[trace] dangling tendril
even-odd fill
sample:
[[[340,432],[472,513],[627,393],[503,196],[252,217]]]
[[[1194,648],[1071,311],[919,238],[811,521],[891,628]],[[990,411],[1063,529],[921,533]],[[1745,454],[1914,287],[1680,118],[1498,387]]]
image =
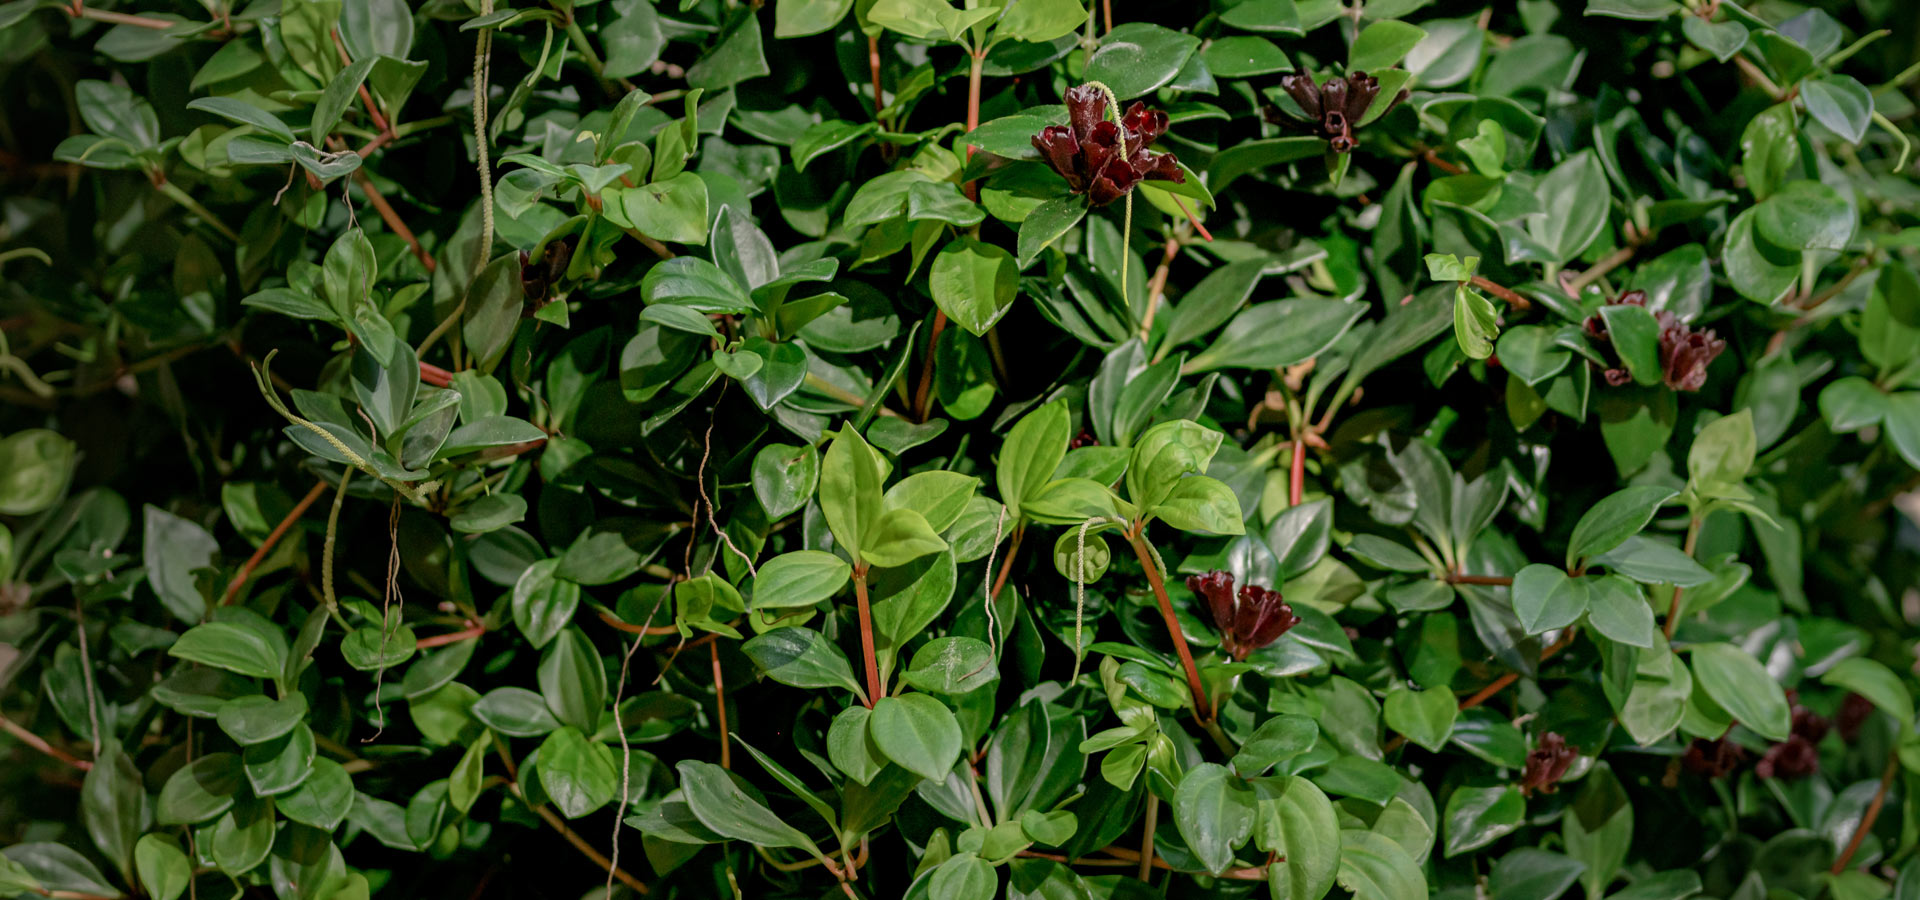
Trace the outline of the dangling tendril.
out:
[[[1087,577],[1086,560],[1086,538],[1088,530],[1097,520],[1090,517],[1078,528],[1075,569],[1076,595],[1075,630],[1075,660],[1069,684],[1076,682],[1084,656],[1084,640],[1083,635],[1084,619],[1085,589]]]

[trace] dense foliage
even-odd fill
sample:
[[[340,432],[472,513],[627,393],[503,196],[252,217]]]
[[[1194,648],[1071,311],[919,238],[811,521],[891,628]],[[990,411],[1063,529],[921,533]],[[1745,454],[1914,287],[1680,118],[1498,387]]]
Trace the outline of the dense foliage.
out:
[[[1920,563],[1920,201],[1911,136],[1920,8],[1906,0],[1210,0],[965,0],[559,0],[513,8],[492,0],[6,1],[0,27],[0,898],[653,896],[697,898],[1180,898],[1913,900],[1920,895],[1920,744],[1913,702]]]

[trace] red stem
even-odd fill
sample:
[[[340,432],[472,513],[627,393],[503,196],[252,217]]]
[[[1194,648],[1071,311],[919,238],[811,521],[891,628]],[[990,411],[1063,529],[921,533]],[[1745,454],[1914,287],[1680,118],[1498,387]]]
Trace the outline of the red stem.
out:
[[[4,716],[0,716],[0,728],[34,749],[44,754],[81,770],[91,770],[93,766],[91,762],[80,759],[52,745],[42,738]]]
[[[455,632],[419,639],[416,643],[417,649],[426,649],[451,644],[470,639],[476,638],[485,633],[486,627],[479,623],[472,623],[466,628]]]
[[[1448,573],[1442,580],[1450,584],[1461,584],[1495,586],[1511,586],[1513,578],[1504,576],[1468,575],[1453,573]]]
[[[227,605],[234,601],[257,567],[272,550],[294,524],[328,488],[328,483],[323,480],[316,483],[310,490],[277,525],[254,552],[227,586],[221,605]]]
[[[934,375],[934,357],[938,339],[947,324],[947,318],[944,311],[936,310],[924,361],[920,380],[915,394],[913,410],[916,421],[924,422],[929,415],[931,398],[930,392]]]
[[[730,733],[727,714],[723,674],[718,651],[718,641],[709,643],[712,673],[716,697],[716,704],[718,712],[718,723],[721,740],[721,767],[730,770]]]
[[[884,696],[878,671],[871,612],[866,581],[867,570],[864,564],[854,571],[853,580],[855,585],[867,690],[866,704],[870,709]]]
[[[882,65],[877,35],[869,35],[868,40],[868,59],[871,73],[874,96],[874,113],[877,122],[883,109],[881,69]]]
[[[991,598],[996,599],[1004,587],[1009,577],[1010,571],[1024,536],[1024,527],[1016,526],[1012,534],[1005,558],[992,588]]]
[[[1159,609],[1186,674],[1189,687],[1195,702],[1196,715],[1203,721],[1212,721],[1213,713],[1186,639],[1173,608],[1161,574],[1146,543],[1142,527],[1128,535],[1130,543],[1154,591]]]
[[[1305,449],[1303,440],[1295,439],[1292,444],[1292,454],[1290,462],[1289,501],[1289,507],[1299,506],[1303,498],[1305,469],[1304,462]]]
[[[1900,768],[1900,759],[1897,752],[1891,754],[1884,769],[1876,792],[1858,824],[1848,844],[1831,868],[1830,873],[1836,876],[1844,872],[1876,821],[1891,785]]]

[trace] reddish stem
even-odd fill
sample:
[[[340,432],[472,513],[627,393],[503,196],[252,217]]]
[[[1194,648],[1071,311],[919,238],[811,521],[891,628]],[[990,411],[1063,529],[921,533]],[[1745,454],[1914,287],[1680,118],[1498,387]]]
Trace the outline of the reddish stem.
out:
[[[485,633],[486,627],[479,623],[472,623],[466,628],[455,632],[419,639],[416,643],[416,648],[425,649],[442,646],[476,638]]]
[[[877,35],[868,35],[868,58],[871,74],[874,97],[874,114],[877,122],[884,108],[882,97],[883,92],[881,74],[882,63]]]
[[[934,357],[938,339],[947,324],[947,318],[944,311],[936,310],[924,361],[920,380],[915,395],[913,411],[916,421],[924,422],[929,415],[931,398],[931,388],[934,375]]]
[[[1897,752],[1891,754],[1884,769],[1875,794],[1866,809],[1846,847],[1830,869],[1831,874],[1837,876],[1844,872],[1876,821],[1892,783],[1900,769],[1900,759]]]
[[[0,716],[0,730],[4,730],[30,747],[44,754],[81,770],[91,770],[93,766],[91,762],[80,759],[58,748],[4,716]]]
[[[1138,527],[1127,537],[1155,593],[1157,603],[1165,625],[1184,668],[1189,687],[1195,702],[1196,715],[1203,721],[1212,721],[1213,713],[1182,628],[1178,620],[1165,587],[1163,578],[1147,545],[1143,528]]]
[[[866,581],[867,568],[864,564],[855,569],[853,576],[855,586],[867,691],[866,705],[871,709],[884,696],[878,671],[871,612]]]
[[[364,171],[356,171],[355,179],[373,205],[387,227],[406,242],[415,256],[429,273],[436,271],[436,265],[431,255],[426,252],[418,239],[380,192],[375,187]]]
[[[227,586],[221,605],[232,604],[257,567],[298,520],[328,488],[329,484],[322,479],[301,499],[277,525],[249,558]]]
[[[991,598],[996,599],[1004,587],[1009,577],[1012,566],[1024,536],[1024,527],[1017,525],[1012,534],[1004,561],[997,576],[992,589]]]
[[[730,770],[730,733],[727,714],[723,674],[718,651],[718,642],[709,643],[712,670],[718,715],[718,723],[721,741],[721,767]]]
[[[1505,576],[1469,575],[1454,573],[1448,573],[1442,580],[1450,584],[1459,584],[1497,586],[1511,586],[1513,579]]]
[[[1170,195],[1181,210],[1186,216],[1193,227],[1206,241],[1211,242],[1215,239],[1211,234],[1186,205],[1183,198],[1177,195]]]
[[[420,379],[423,383],[442,388],[446,388],[450,386],[453,373],[445,369],[426,362],[419,362]]]
[[[1290,463],[1289,484],[1289,507],[1300,506],[1303,498],[1305,469],[1304,462],[1305,451],[1304,441],[1296,438],[1292,443],[1292,451]]]
[[[1532,304],[1527,298],[1482,276],[1475,275],[1472,279],[1472,284],[1505,301],[1516,311],[1526,311],[1531,309]]]

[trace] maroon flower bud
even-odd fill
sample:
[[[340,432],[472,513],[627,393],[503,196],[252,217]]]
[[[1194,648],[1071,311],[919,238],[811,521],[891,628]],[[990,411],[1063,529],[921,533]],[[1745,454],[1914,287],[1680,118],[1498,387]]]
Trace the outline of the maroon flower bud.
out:
[[[1251,584],[1242,587],[1235,593],[1233,576],[1225,571],[1213,571],[1186,579],[1189,589],[1206,600],[1215,623],[1222,636],[1222,644],[1235,661],[1242,661],[1254,651],[1271,644],[1300,621],[1278,592]]]
[[[1343,77],[1332,77],[1322,85],[1316,85],[1308,73],[1295,72],[1282,76],[1280,85],[1301,109],[1305,119],[1293,118],[1271,104],[1264,109],[1264,116],[1269,122],[1294,128],[1327,140],[1332,151],[1343,154],[1351,151],[1354,145],[1353,131],[1373,107],[1379,95],[1379,80],[1362,72],[1353,72]],[[1386,110],[1406,99],[1410,93],[1403,89],[1389,99]]]
[[[1813,743],[1795,733],[1786,741],[1776,744],[1769,748],[1755,767],[1755,774],[1762,779],[1776,777],[1795,778],[1810,775],[1818,771],[1819,763],[1818,753]]]
[[[1857,740],[1861,730],[1875,708],[1871,701],[1858,693],[1849,693],[1842,702],[1835,718],[1835,726],[1843,741],[1851,744]]]
[[[1083,84],[1069,89],[1065,97],[1070,125],[1049,125],[1031,140],[1045,162],[1065,179],[1072,193],[1087,195],[1092,206],[1106,205],[1128,194],[1141,180],[1166,180],[1181,184],[1185,178],[1172,154],[1150,152],[1145,148],[1166,133],[1170,121],[1165,113],[1136,102],[1116,122],[1105,119],[1109,107],[1103,91]]]
[[[1660,336],[1660,356],[1664,383],[1672,390],[1694,392],[1701,389],[1706,379],[1708,366],[1726,347],[1725,341],[1718,338],[1712,330],[1694,331],[1677,317],[1662,309],[1656,313],[1662,329]]]
[[[1654,314],[1659,327],[1659,354],[1663,383],[1671,390],[1696,392],[1704,385],[1708,366],[1725,348],[1725,343],[1711,330],[1694,331],[1673,313],[1658,309]],[[1583,322],[1583,332],[1595,342],[1612,345],[1603,316],[1596,312]],[[1603,368],[1604,377],[1610,386],[1623,386],[1632,380],[1629,372],[1623,367]],[[1636,290],[1622,294],[1608,305],[1647,305],[1645,292]]]
[[[1695,738],[1681,759],[1683,767],[1694,774],[1710,778],[1719,778],[1731,773],[1745,756],[1743,748],[1726,739],[1709,740]]]
[[[1528,754],[1520,785],[1523,794],[1529,795],[1536,790],[1542,793],[1554,793],[1557,789],[1556,785],[1579,754],[1578,748],[1567,744],[1562,736],[1553,732],[1545,732],[1540,738],[1535,749]]]
[[[1100,443],[1097,437],[1092,433],[1083,429],[1070,441],[1070,449],[1076,449],[1088,446],[1096,446]]]

